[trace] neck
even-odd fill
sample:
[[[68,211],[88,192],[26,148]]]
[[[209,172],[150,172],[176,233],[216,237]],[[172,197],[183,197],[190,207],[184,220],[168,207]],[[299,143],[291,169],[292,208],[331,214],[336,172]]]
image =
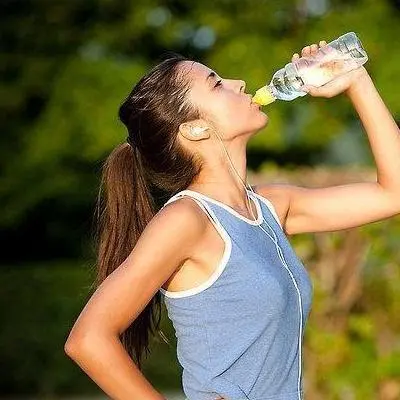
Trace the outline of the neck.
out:
[[[227,149],[234,167],[238,173],[233,170],[225,152],[222,148],[217,157],[211,157],[207,159],[200,174],[195,179],[188,188],[202,192],[217,200],[236,208],[248,209],[248,205],[247,194],[242,182],[239,177],[246,183],[247,175],[247,169],[246,146],[231,146]]]

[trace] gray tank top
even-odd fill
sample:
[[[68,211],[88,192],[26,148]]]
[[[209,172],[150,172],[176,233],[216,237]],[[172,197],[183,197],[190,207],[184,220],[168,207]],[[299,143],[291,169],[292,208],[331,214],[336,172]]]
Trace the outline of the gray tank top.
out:
[[[311,306],[313,289],[311,280],[304,266],[295,253],[282,228],[272,203],[262,196],[246,190],[257,208],[257,220],[248,219],[229,206],[196,191],[186,189],[169,198],[165,205],[186,195],[191,197],[207,215],[225,243],[224,253],[217,267],[209,278],[198,286],[183,291],[170,291],[160,288],[169,318],[172,322],[177,340],[177,357],[182,369],[182,386],[188,400],[213,400],[221,396],[228,400],[303,400],[302,361],[302,343],[305,326]],[[260,227],[264,228],[268,235]]]

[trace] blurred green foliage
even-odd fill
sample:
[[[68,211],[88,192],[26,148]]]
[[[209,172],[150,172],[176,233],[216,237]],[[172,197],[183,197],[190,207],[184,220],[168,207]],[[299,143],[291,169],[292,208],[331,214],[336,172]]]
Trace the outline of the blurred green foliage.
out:
[[[3,211],[0,216],[0,237],[2,244],[1,301],[8,306],[2,313],[0,356],[8,367],[0,379],[0,393],[34,393],[47,394],[96,390],[92,382],[64,356],[62,347],[68,331],[86,299],[87,287],[92,278],[82,261],[60,261],[92,258],[91,229],[101,163],[115,145],[125,140],[126,133],[116,117],[119,105],[135,83],[159,58],[165,50],[174,50],[208,65],[224,77],[245,79],[249,94],[268,82],[274,71],[290,61],[292,55],[305,45],[323,40],[330,41],[347,31],[356,31],[370,56],[366,66],[385,102],[396,119],[400,115],[398,68],[400,56],[394,45],[399,33],[400,4],[398,0],[282,0],[278,2],[262,0],[134,0],[55,0],[3,0],[0,6],[1,57],[0,74],[0,121],[2,128],[0,139],[0,204]],[[309,360],[316,360],[318,375],[311,380],[320,398],[372,398],[390,399],[398,386],[393,384],[399,377],[398,327],[399,304],[395,295],[399,290],[398,227],[389,220],[366,227],[364,240],[374,245],[364,264],[365,284],[361,310],[350,310],[346,331],[334,332],[312,321],[309,327]],[[282,167],[293,171],[301,165],[373,164],[368,142],[350,102],[343,95],[328,99],[305,97],[290,102],[275,102],[266,110],[271,122],[249,142],[248,168],[261,171]],[[177,387],[180,383],[174,350],[157,343],[156,358],[148,361],[148,376],[158,387],[167,387],[167,377]],[[307,236],[294,240],[298,249],[313,254],[319,245]],[[325,310],[326,288],[319,289],[317,276],[315,309]],[[164,329],[173,337],[171,327],[165,320]]]
[[[125,140],[126,132],[117,119],[118,106],[134,84],[159,58],[165,50],[173,49],[208,65],[225,77],[246,79],[249,94],[268,82],[274,71],[290,61],[292,55],[306,45],[322,39],[329,41],[349,30],[357,32],[370,57],[366,66],[388,106],[396,117],[399,113],[397,70],[400,56],[392,46],[399,24],[399,7],[397,1],[377,0],[335,1],[289,0],[277,2],[246,0],[161,1],[93,0],[82,2],[59,0],[54,2],[42,0],[30,1],[15,0],[2,2],[1,23],[2,66],[0,87],[2,112],[0,117],[3,133],[0,137],[0,161],[3,173],[0,178],[0,204],[6,211],[0,215],[1,237],[7,247],[24,240],[28,250],[18,255],[19,260],[79,256],[90,240],[86,234],[90,221],[87,217],[92,210],[101,162],[115,144]],[[306,97],[290,102],[276,102],[267,109],[271,122],[249,142],[249,168],[256,169],[265,161],[285,166],[321,163],[371,163],[370,153],[353,109],[344,95],[329,99]],[[15,260],[15,253],[5,252],[5,260]],[[50,228],[44,220],[43,209],[51,223]],[[35,238],[30,237],[33,224],[36,228]],[[83,239],[78,243],[74,238],[78,232]],[[65,232],[73,232],[73,237],[69,236],[62,240]],[[48,243],[47,249],[41,246],[43,242]]]

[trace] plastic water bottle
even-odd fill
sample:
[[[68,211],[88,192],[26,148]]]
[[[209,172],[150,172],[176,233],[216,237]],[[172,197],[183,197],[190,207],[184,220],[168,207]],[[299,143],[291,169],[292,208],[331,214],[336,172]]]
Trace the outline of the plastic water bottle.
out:
[[[270,83],[257,90],[253,98],[253,102],[263,105],[269,104],[277,99],[289,101],[301,96],[305,96],[308,93],[300,90],[301,86],[309,84],[318,87],[323,85],[330,81],[337,76],[341,75],[362,65],[368,60],[368,56],[359,39],[354,32],[348,32],[322,47],[318,49],[318,52],[314,56],[301,57],[294,61],[287,64],[273,75]]]

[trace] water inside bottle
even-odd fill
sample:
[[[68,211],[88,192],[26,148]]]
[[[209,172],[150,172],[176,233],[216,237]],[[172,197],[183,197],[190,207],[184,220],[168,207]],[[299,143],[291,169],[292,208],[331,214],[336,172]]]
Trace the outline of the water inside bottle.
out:
[[[315,55],[307,57],[302,57],[287,64],[282,68],[275,72],[271,80],[270,84],[257,91],[257,99],[263,104],[268,104],[275,99],[287,100],[289,101],[301,96],[305,96],[307,93],[301,90],[303,85],[310,85],[319,87],[327,83],[336,77],[361,66],[368,60],[368,56],[363,48],[361,43],[354,32],[349,32],[335,40],[324,46],[320,47]]]
[[[314,57],[303,57],[293,62],[297,70],[297,72],[304,84],[318,87],[323,85],[337,76],[356,68],[359,66],[359,62],[348,54],[343,54],[330,46],[321,47],[319,53]]]

